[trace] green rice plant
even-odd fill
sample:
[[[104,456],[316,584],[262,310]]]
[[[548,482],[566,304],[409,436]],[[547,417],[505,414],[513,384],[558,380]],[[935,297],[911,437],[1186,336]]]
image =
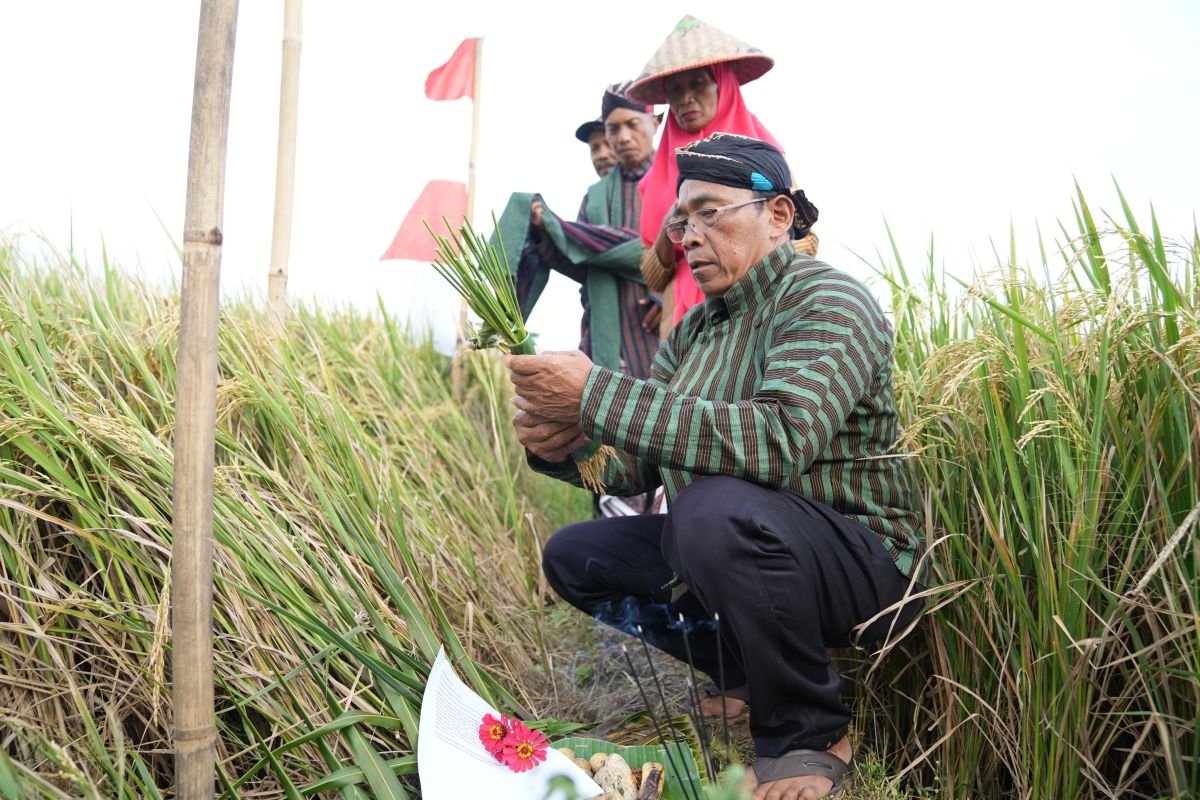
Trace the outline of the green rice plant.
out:
[[[471,343],[478,349],[497,347],[516,355],[531,355],[536,352],[525,328],[512,272],[505,256],[502,237],[497,248],[486,238],[477,234],[468,219],[457,232],[451,230],[448,220],[443,217],[449,237],[438,235],[426,224],[437,245],[437,255],[433,267],[460,295],[469,307],[483,322]],[[572,452],[583,486],[600,495],[605,491],[601,476],[615,450],[598,442],[590,442]],[[493,214],[493,226],[499,231]]]
[[[587,505],[586,494],[529,473],[504,419],[507,381],[497,358],[475,355],[463,397],[454,397],[447,379],[449,362],[387,315],[297,307],[277,350],[263,314],[250,303],[231,303],[222,312],[215,491],[215,629],[220,785],[227,797],[301,795],[332,786],[343,797],[391,796],[413,791],[412,749],[427,670],[441,645],[476,692],[531,719],[549,712],[537,681],[545,631],[537,613],[548,595],[538,567],[539,532],[576,517]],[[8,245],[0,246],[0,566],[0,744],[17,777],[32,795],[150,798],[171,791],[169,596],[171,448],[177,303],[108,267],[95,279],[68,256],[34,267]]]
[[[498,346],[507,352],[530,355],[535,352],[525,327],[512,274],[503,251],[502,239],[498,250],[486,238],[476,234],[469,220],[465,220],[458,232],[452,229],[447,219],[443,218],[449,236],[439,235],[425,222],[427,229],[436,242],[436,257],[431,266],[461,296],[468,306],[483,322],[472,343],[478,350]]]
[[[896,391],[908,457],[921,492],[935,590],[921,634],[899,643],[908,656],[850,662],[872,715],[861,723],[919,786],[939,782],[946,797],[1080,798],[1194,796],[1200,776],[1200,547],[1200,260],[1197,239],[1179,244],[1163,238],[1152,209],[1146,232],[1117,189],[1123,213],[1099,226],[1081,191],[1075,203],[1077,232],[1060,242],[1057,265],[1043,244],[1033,267],[1022,264],[1010,235],[1009,252],[956,297],[930,255],[919,282],[912,280],[892,239],[892,256],[876,268],[891,296],[895,327]]]

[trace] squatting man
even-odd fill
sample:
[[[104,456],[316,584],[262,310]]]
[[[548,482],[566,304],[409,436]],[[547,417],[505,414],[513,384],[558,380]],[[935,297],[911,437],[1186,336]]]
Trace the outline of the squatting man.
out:
[[[869,643],[908,626],[918,612],[918,513],[903,463],[893,450],[899,435],[892,380],[892,331],[870,291],[846,274],[795,250],[792,239],[807,228],[805,195],[794,189],[787,163],[777,148],[756,139],[718,133],[677,150],[677,204],[663,226],[669,239],[682,245],[695,281],[706,296],[664,340],[646,380],[598,367],[579,351],[507,357],[518,408],[513,424],[535,470],[568,481],[580,481],[569,453],[591,439],[616,449],[603,481],[613,494],[632,495],[664,485],[669,513],[590,520],[563,527],[546,544],[542,568],[558,594],[587,614],[631,603],[650,644],[682,660],[683,638],[669,621],[679,612],[697,629],[691,640],[694,664],[714,680],[701,710],[707,715],[748,716],[757,756],[748,779],[757,800],[790,800],[839,794],[853,766],[846,708],[827,648]],[[708,622],[720,614],[724,685],[718,685],[718,639]]]

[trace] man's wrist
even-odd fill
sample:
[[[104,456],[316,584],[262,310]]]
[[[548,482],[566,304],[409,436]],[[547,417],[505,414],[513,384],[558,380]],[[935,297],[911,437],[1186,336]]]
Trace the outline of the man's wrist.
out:
[[[578,469],[575,465],[573,458],[569,456],[560,462],[553,462],[542,458],[526,448],[526,461],[528,466],[537,473],[568,482],[576,483],[578,479]]]

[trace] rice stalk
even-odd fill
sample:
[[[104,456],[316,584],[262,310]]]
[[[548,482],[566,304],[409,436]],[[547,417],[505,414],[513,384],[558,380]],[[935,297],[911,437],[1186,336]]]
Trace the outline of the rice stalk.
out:
[[[471,341],[476,349],[498,347],[513,354],[530,355],[536,352],[525,328],[513,276],[504,251],[502,237],[497,248],[487,238],[476,234],[469,220],[465,220],[459,231],[455,232],[443,217],[449,237],[439,235],[425,223],[437,246],[434,268],[459,294],[483,323]],[[604,494],[603,471],[615,451],[611,447],[592,441],[572,453],[584,487],[598,494]],[[494,214],[493,225],[500,236]]]
[[[1033,266],[1022,263],[1013,248],[968,286],[963,302],[954,302],[931,251],[919,285],[910,280],[898,252],[876,269],[890,292],[894,313],[897,399],[911,466],[924,501],[936,596],[942,597],[914,636],[885,647],[887,659],[846,660],[865,705],[860,720],[874,746],[902,767],[911,786],[939,785],[939,795],[1072,798],[1193,796],[1200,781],[1200,615],[1200,552],[1190,524],[1200,499],[1200,322],[1196,242],[1169,243],[1157,229],[1147,235],[1117,189],[1124,217],[1102,230],[1081,191],[1075,201],[1077,232],[1057,244],[1063,267],[1053,281],[1045,244]]]
[[[579,491],[527,473],[506,429],[495,424],[507,401],[501,365],[483,356],[473,360],[492,388],[471,380],[461,401],[449,390],[444,359],[387,315],[297,307],[277,352],[265,347],[267,319],[253,306],[233,303],[222,310],[215,506],[216,654],[220,767],[229,797],[264,797],[299,791],[376,753],[387,765],[410,757],[422,687],[436,648],[443,645],[476,691],[531,718],[544,713],[537,676],[540,637],[526,621],[543,605],[528,516],[546,526],[573,516]],[[112,270],[98,280],[70,262],[30,266],[6,243],[0,251],[0,418],[0,713],[16,722],[0,726],[0,747],[32,796],[152,797],[172,791],[165,576],[169,573],[173,343],[175,302]],[[393,783],[379,772],[344,783],[339,791],[349,798]],[[474,620],[470,656],[461,640],[468,603]],[[351,727],[329,725],[347,713],[361,714]],[[397,778],[412,790],[412,775],[402,769]]]

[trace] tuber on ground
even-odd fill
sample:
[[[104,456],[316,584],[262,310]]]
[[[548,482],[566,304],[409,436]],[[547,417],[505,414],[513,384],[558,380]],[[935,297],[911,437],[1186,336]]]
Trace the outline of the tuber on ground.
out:
[[[594,780],[605,792],[606,800],[613,796],[625,800],[636,800],[637,792],[629,766],[620,755],[612,754],[604,761],[603,766],[594,774]]]

